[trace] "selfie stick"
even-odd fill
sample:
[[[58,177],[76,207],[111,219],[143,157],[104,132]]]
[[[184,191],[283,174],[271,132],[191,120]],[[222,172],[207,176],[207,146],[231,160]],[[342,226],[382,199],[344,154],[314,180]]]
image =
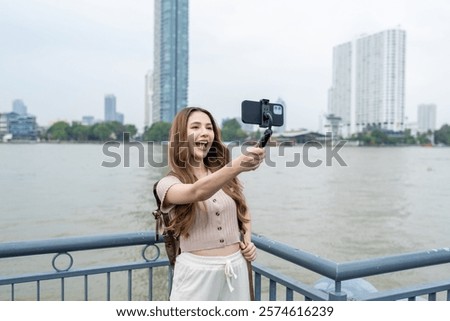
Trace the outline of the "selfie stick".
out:
[[[262,148],[266,145],[270,138],[272,134],[273,133],[271,128],[272,126],[273,120],[272,116],[270,112],[269,101],[268,99],[261,99],[262,109],[262,116],[261,123],[260,127],[268,127],[265,131],[259,142],[257,146]]]

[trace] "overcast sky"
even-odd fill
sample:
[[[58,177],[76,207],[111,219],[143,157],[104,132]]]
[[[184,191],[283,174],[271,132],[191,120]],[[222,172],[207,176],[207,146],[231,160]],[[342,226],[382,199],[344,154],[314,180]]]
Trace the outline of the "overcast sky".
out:
[[[318,129],[319,115],[326,111],[328,90],[331,84],[332,49],[335,45],[352,40],[362,34],[370,34],[399,26],[407,32],[406,73],[406,113],[409,122],[417,120],[417,104],[434,102],[437,106],[437,126],[450,122],[450,62],[450,1],[446,0],[370,0],[319,0],[313,1],[291,0],[190,0],[189,104],[209,108],[220,122],[222,118],[240,116],[240,102],[245,99],[256,100],[266,98],[275,101],[280,97],[286,102],[288,128]],[[10,112],[13,99],[22,99],[28,107],[28,112],[36,116],[39,124],[45,126],[56,120],[81,120],[82,115],[90,115],[103,120],[104,95],[112,93],[117,96],[117,110],[125,115],[125,122],[134,124],[142,130],[144,122],[144,78],[147,71],[153,67],[153,0],[0,0],[0,112]]]

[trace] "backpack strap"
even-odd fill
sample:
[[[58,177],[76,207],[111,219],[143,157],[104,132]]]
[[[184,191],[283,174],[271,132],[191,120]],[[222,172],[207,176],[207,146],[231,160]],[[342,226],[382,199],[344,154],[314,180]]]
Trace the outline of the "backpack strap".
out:
[[[157,204],[157,208],[152,213],[156,220],[156,241],[160,240],[159,239],[159,229],[163,228],[163,235],[166,251],[171,267],[173,268],[176,260],[176,256],[180,253],[179,239],[175,236],[173,231],[168,229],[170,225],[170,220],[169,213],[166,213],[161,210],[161,201],[157,193],[157,189],[156,188],[159,181],[157,181],[153,187],[153,191],[155,199]]]
[[[157,209],[152,213],[159,224],[157,224],[156,229],[157,240],[158,240],[159,230],[160,226],[161,228],[163,223],[165,227],[171,226],[170,225],[170,220],[169,213],[164,213],[161,209],[161,201],[157,193],[157,185],[159,182],[159,180],[153,184],[153,192],[157,205]],[[161,219],[162,216],[162,221]]]
[[[156,221],[155,231],[156,235],[156,241],[160,240],[159,239],[159,230],[162,226],[163,222],[162,221],[163,214],[161,210],[161,201],[157,193],[157,184],[160,182],[158,181],[154,183],[153,187],[153,191],[154,197],[156,201],[157,205],[157,207],[152,213]]]

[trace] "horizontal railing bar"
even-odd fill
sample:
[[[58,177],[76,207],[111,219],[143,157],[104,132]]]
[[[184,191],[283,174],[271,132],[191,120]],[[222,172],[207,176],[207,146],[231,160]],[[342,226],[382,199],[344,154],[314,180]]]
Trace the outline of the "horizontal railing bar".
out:
[[[269,268],[253,262],[252,266],[254,271],[272,280],[281,285],[291,289],[296,292],[309,298],[314,300],[323,301],[327,300],[328,296],[327,294],[323,292],[308,285],[298,281],[288,276],[282,274]]]
[[[252,240],[258,249],[273,255],[338,282],[347,280],[423,267],[450,263],[450,248],[443,248],[426,251],[402,254],[342,263],[337,263],[277,241],[272,240],[260,235],[252,234]],[[0,258],[4,258],[48,254],[143,245],[150,245],[163,242],[160,240],[156,241],[155,232],[144,232],[60,238],[45,240],[0,243]],[[0,279],[0,285],[7,285],[18,283],[34,282],[39,280],[56,279],[109,272],[155,267],[155,261],[90,269],[48,273],[37,275],[14,276]],[[407,298],[447,291],[447,296],[450,297],[450,284],[443,282],[426,285],[369,294],[361,299],[368,300],[387,300]],[[258,268],[259,273],[284,286],[291,288],[297,292],[313,299],[320,300],[327,296],[319,292],[303,293],[309,291],[310,287],[255,263],[255,272]],[[157,260],[159,266],[168,265],[167,259],[163,260]]]
[[[450,263],[450,248],[445,248],[435,249],[426,251],[402,254],[356,261],[341,263],[336,263],[277,241],[271,240],[259,235],[254,234],[252,240],[258,248],[298,265],[332,279],[336,281],[340,281],[368,276],[400,271],[428,266]]]
[[[344,263],[336,263],[277,241],[272,240],[260,235],[252,234],[252,240],[259,249],[280,257],[286,260],[327,277],[339,281],[367,276],[380,274],[446,263],[450,263],[450,249],[446,248],[432,250],[350,262]],[[60,238],[37,241],[28,241],[4,243],[0,244],[0,258],[23,256],[86,250],[161,243],[160,239],[157,243],[154,232],[136,232],[136,233]]]
[[[408,299],[410,297],[416,297],[432,293],[448,291],[450,290],[450,280],[446,281],[442,281],[424,284],[422,285],[417,285],[406,287],[400,289],[396,289],[376,292],[370,293],[357,299],[370,301],[383,300],[389,301],[394,300]]]
[[[121,272],[129,270],[135,270],[148,268],[153,267],[159,267],[168,266],[169,263],[167,259],[161,259],[161,260],[121,265],[115,265],[111,266],[94,268],[74,270],[57,272],[36,274],[30,275],[25,275],[17,277],[5,278],[0,279],[0,285],[3,285],[32,282],[47,280],[51,280],[55,279],[76,277],[88,275],[92,275],[101,274],[109,272]]]
[[[24,256],[75,251],[80,251],[96,249],[131,246],[160,243],[163,241],[162,240],[156,241],[155,232],[137,232],[135,233],[131,233],[107,235],[103,235],[76,237],[58,238],[45,240],[12,242],[4,243],[0,243],[0,258]]]
[[[252,241],[256,246],[257,248],[262,250],[310,270],[333,279],[335,278],[337,264],[331,261],[293,247],[277,241],[272,240],[260,235],[252,234]]]
[[[450,263],[450,248],[442,248],[426,251],[402,254],[365,260],[354,261],[346,263],[341,263],[337,264],[336,277],[335,281],[340,281],[357,278],[382,274],[401,271],[423,267],[436,265]]]

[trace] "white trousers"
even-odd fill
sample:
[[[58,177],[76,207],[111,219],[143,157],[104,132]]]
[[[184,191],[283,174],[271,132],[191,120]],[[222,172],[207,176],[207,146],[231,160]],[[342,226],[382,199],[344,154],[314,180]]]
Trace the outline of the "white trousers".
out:
[[[177,256],[170,300],[175,301],[239,301],[250,300],[248,272],[247,267],[247,262],[239,251],[229,256],[200,256],[185,252]]]

